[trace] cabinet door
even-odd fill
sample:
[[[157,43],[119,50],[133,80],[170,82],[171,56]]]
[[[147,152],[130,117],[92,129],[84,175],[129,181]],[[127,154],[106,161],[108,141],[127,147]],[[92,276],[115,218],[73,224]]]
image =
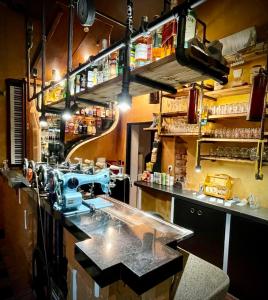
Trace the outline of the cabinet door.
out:
[[[221,268],[222,268],[223,264],[224,235],[225,227],[225,213],[217,211],[213,209],[204,207],[196,204],[192,204],[179,198],[175,198],[174,209],[174,223],[194,231],[194,236],[191,238],[181,242],[179,246],[189,252]]]
[[[236,216],[232,216],[231,221],[228,268],[227,272],[230,278],[230,291],[232,294],[240,299],[256,299],[260,300],[268,298],[268,259],[267,255],[268,251],[268,245],[266,239],[268,235],[268,226],[266,225],[255,222]]]

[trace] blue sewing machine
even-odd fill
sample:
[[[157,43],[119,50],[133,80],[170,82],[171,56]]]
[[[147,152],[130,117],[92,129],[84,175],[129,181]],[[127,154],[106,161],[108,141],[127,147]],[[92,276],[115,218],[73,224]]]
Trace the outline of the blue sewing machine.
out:
[[[81,174],[72,172],[64,174],[58,170],[52,170],[48,172],[46,190],[49,194],[49,198],[53,200],[50,202],[56,202],[58,207],[63,211],[67,211],[74,210],[78,209],[81,204],[83,200],[81,192],[79,191],[79,187],[89,184],[99,183],[103,192],[108,194],[110,186],[110,169],[105,169],[94,175],[85,174]]]

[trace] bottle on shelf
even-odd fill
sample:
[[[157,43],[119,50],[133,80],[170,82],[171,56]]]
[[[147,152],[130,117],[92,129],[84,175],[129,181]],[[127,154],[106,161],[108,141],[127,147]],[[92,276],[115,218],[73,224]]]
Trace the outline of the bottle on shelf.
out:
[[[177,22],[176,20],[172,20],[164,25],[163,27],[162,34],[162,46],[164,49],[164,56],[168,56],[175,52],[176,44],[177,26]],[[178,1],[176,0],[171,0],[170,5],[170,9],[173,9],[176,5],[177,7]]]
[[[152,60],[152,39],[150,35],[151,34],[148,34],[144,33],[144,35],[138,39],[136,40],[135,47],[135,64],[138,68],[139,67],[151,62]],[[148,18],[147,16],[143,16],[142,19],[142,24],[147,24],[148,22]]]
[[[250,121],[261,121],[266,104],[266,94],[268,79],[268,75],[263,68],[260,68],[259,73],[253,78],[253,82],[251,90],[251,93],[249,101],[248,108],[247,120]]]
[[[79,123],[77,118],[74,123],[74,130],[73,134],[77,135],[78,133],[79,135]]]
[[[90,66],[87,71],[87,88],[92,88],[94,85],[94,70],[93,66]]]
[[[75,89],[75,94],[79,93],[80,91],[80,74],[77,74],[75,78],[75,88],[74,91]]]
[[[197,122],[197,117],[198,101],[199,91],[195,84],[194,84],[190,90],[189,93],[188,111],[187,117],[188,121],[188,124],[196,124]]]
[[[102,66],[103,78],[103,82],[109,80],[109,57],[107,56],[103,58],[100,63]],[[102,39],[102,50],[100,51],[104,51],[108,47],[108,43],[107,39]]]
[[[186,19],[185,39],[185,43],[184,47],[187,48],[189,48],[189,41],[196,37],[196,16],[193,10],[191,9],[189,9],[188,12]]]
[[[158,27],[153,33],[153,37],[152,54],[152,61],[155,61],[164,57],[164,50],[162,46],[162,27]],[[153,18],[156,19],[160,16],[157,15]]]
[[[115,78],[118,74],[117,73],[117,53],[115,52],[111,54],[109,60],[109,79]]]

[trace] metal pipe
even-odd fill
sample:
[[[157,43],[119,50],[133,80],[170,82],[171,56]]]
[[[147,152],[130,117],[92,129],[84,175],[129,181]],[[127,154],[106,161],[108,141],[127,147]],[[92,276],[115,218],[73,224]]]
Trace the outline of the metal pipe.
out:
[[[42,89],[41,94],[42,92],[41,105],[41,113],[44,114],[45,100],[45,90],[44,92],[45,86],[46,67],[46,11],[45,0],[43,0],[42,3],[42,52],[42,75]]]
[[[201,3],[199,0],[188,0],[175,7],[169,12],[160,17],[148,24],[147,31],[151,32],[162,26],[167,23],[177,18],[182,12],[185,8],[193,7],[196,3]],[[99,53],[95,56],[91,57],[86,63],[82,64],[70,73],[70,78],[81,72],[90,66],[93,62],[95,63],[116,51],[119,50],[125,46],[125,39],[122,39]],[[145,34],[142,30],[140,30],[131,35],[131,42],[133,42]],[[45,90],[52,88],[58,85],[63,82],[67,77],[67,73],[61,80],[54,83],[46,87]],[[38,94],[31,98],[31,100],[35,99],[38,95]]]
[[[33,45],[33,26],[32,22],[28,19],[26,22],[26,61],[27,75],[26,73],[27,79],[27,100],[30,101],[30,84],[31,74],[30,67],[31,53],[31,49]]]
[[[120,26],[125,28],[126,26],[127,25],[122,22],[112,17],[105,14],[104,13],[97,10],[96,9],[96,14],[116,24]]]
[[[124,60],[124,64],[122,78],[122,92],[129,94],[130,73],[130,53],[131,35],[133,32],[133,0],[127,0],[127,24],[125,36]]]
[[[70,108],[70,94],[71,96],[70,87],[70,74],[72,70],[72,61],[73,41],[73,33],[74,13],[74,5],[73,0],[70,0],[69,3],[69,11],[68,30],[68,46],[67,63],[66,90],[66,101],[65,106],[66,108]]]
[[[170,85],[160,82],[156,81],[146,77],[144,77],[140,75],[132,75],[130,78],[131,81],[143,85],[154,88],[154,89],[163,91],[167,92],[171,94],[175,94],[177,91],[177,89]]]

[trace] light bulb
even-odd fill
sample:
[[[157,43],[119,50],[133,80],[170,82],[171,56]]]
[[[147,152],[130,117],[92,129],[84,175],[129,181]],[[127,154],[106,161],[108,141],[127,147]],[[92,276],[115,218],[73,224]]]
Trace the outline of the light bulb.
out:
[[[125,102],[122,102],[118,104],[119,109],[123,112],[129,111],[128,110],[132,107],[130,107],[129,103]]]
[[[62,115],[62,119],[65,121],[69,121],[71,119],[72,115],[70,109],[65,109],[65,110]]]
[[[200,173],[201,171],[201,167],[202,166],[199,165],[195,166],[195,171],[196,173]]]
[[[42,114],[39,119],[39,123],[41,128],[44,128],[48,126],[48,124],[46,116],[43,114]]]
[[[121,111],[124,112],[128,111],[131,107],[132,98],[130,94],[129,95],[128,91],[121,91],[123,92],[118,95],[118,106]]]

